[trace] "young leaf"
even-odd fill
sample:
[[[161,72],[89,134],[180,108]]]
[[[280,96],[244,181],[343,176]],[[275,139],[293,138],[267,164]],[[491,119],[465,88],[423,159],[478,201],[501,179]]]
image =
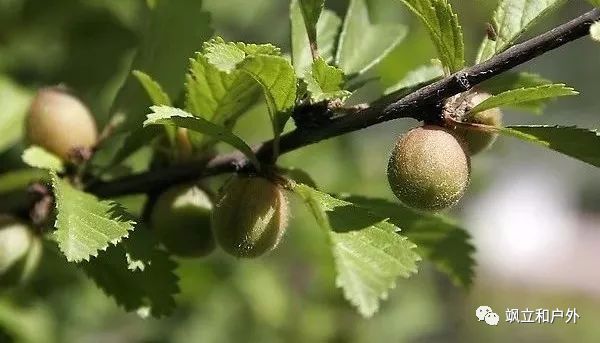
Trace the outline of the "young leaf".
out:
[[[336,284],[343,289],[345,297],[357,308],[360,314],[366,317],[372,316],[378,309],[380,299],[386,299],[388,290],[395,287],[395,280],[400,276],[407,278],[417,271],[416,262],[421,259],[414,251],[415,245],[406,238],[398,233],[399,229],[384,219],[374,217],[366,211],[349,202],[338,199],[301,184],[295,184],[293,189],[305,202],[315,217],[319,225],[328,233],[337,272]]]
[[[56,174],[52,172],[51,176],[54,193],[57,216],[55,224],[56,230],[54,234],[60,248],[69,262],[79,262],[83,260],[89,260],[90,256],[97,256],[99,250],[105,250],[111,243],[116,244],[126,237],[136,224],[120,206],[112,201],[100,200],[92,195],[76,189],[67,182],[59,178]]]
[[[202,1],[192,0],[160,0],[146,12],[148,25],[144,30],[141,42],[131,68],[133,70],[141,70],[153,76],[167,94],[174,96],[178,95],[182,92],[188,60],[205,40],[210,38],[214,33],[210,25],[210,14],[202,10]],[[119,132],[130,132],[138,129],[144,120],[151,102],[134,75],[130,75],[119,91],[112,105],[110,112],[114,116],[119,115],[125,117],[125,122],[117,128]],[[140,145],[130,144],[127,151],[121,151],[122,156],[127,152],[131,154],[149,142],[132,140]],[[102,146],[103,151],[119,149],[120,144],[112,144],[113,138],[109,138]],[[123,139],[114,134],[116,140]],[[110,155],[115,152],[105,152]]]
[[[38,146],[33,145],[29,147],[23,152],[22,157],[23,162],[30,166],[35,168],[46,169],[52,171],[60,172],[64,171],[64,165],[62,160],[57,156]]]
[[[187,76],[186,91],[186,110],[194,115],[202,117],[216,124],[232,129],[238,119],[257,99],[260,94],[260,87],[248,74],[238,70],[228,73],[220,71],[214,66],[210,64],[205,56],[199,54],[191,62],[190,70]]]
[[[204,44],[203,48],[204,54],[208,62],[219,70],[225,72],[230,72],[234,70],[238,64],[242,62],[246,57],[246,53],[233,42],[226,42],[221,38],[218,37]]]
[[[165,252],[156,248],[156,243],[148,231],[142,228],[133,233],[130,238],[124,240],[122,244],[110,247],[97,257],[81,265],[86,274],[109,296],[113,297],[118,304],[128,311],[138,311],[149,308],[151,314],[156,317],[168,315],[173,311],[176,305],[173,296],[179,292],[178,279],[174,272],[176,264]]]
[[[148,75],[143,72],[135,69],[132,73],[137,79],[143,87],[154,105],[160,105],[171,106],[171,101],[168,95],[163,90],[159,83],[154,80]]]
[[[187,128],[187,129],[205,134],[217,138],[221,141],[225,142],[238,149],[252,162],[257,169],[260,169],[260,165],[252,149],[241,139],[233,134],[230,130],[199,117],[197,117],[180,109],[166,106],[151,106],[153,113],[147,115],[147,120],[143,123],[144,127],[151,125],[168,125]]]
[[[285,125],[291,114],[291,109],[295,103],[297,82],[294,70],[289,61],[283,57],[270,55],[256,55],[248,57],[238,66],[239,70],[246,72],[260,84],[263,90],[275,130],[276,135],[282,132]]]
[[[491,25],[495,32],[495,37],[486,37],[481,44],[476,61],[477,64],[488,59],[507,48],[523,33],[545,16],[566,2],[565,0],[501,0],[493,16]]]
[[[573,89],[562,84],[551,84],[536,87],[515,89],[495,95],[482,102],[471,110],[470,113],[477,113],[492,108],[523,103],[544,99],[562,96],[570,96],[580,94]]]
[[[23,136],[24,128],[23,130],[24,119],[29,105],[31,101],[32,96],[29,91],[22,88],[6,77],[0,75],[0,104],[2,104],[2,113],[0,123],[0,153],[14,144]]]
[[[323,9],[325,0],[298,0],[300,5],[301,10],[305,25],[307,35],[311,44],[316,46],[317,38],[317,31],[316,26],[319,18]]]
[[[592,39],[598,42],[600,42],[600,22],[595,22],[590,28],[590,34]]]
[[[406,35],[407,31],[405,25],[393,24],[382,24],[373,22],[367,4],[367,0],[351,0],[344,22],[339,41],[336,58],[336,64],[343,70],[346,75],[360,74],[366,71],[375,65],[380,61],[402,41]]]
[[[292,61],[297,75],[302,78],[312,64],[313,60],[310,48],[310,44],[306,30],[305,23],[297,0],[292,0],[290,7],[291,33]],[[333,59],[335,45],[341,24],[341,20],[334,12],[324,9],[316,25],[316,39],[320,57],[330,63]]]
[[[287,59],[279,55],[279,50],[271,45],[250,45],[242,43],[227,43],[218,38],[204,44],[204,50],[207,61],[221,71],[231,73],[235,70],[244,72],[254,79],[263,89],[276,138],[281,132],[291,114],[289,110],[294,106],[296,93],[296,79],[293,67]]]
[[[314,61],[310,74],[306,76],[307,88],[311,95],[311,99],[315,102],[319,102],[325,100],[334,99],[338,98],[343,99],[347,97],[351,94],[350,92],[342,89],[344,82],[344,76],[341,70],[333,66],[329,66],[325,60],[321,58],[319,58]]]
[[[511,90],[521,88],[529,88],[552,84],[552,81],[544,78],[539,75],[525,72],[507,72],[493,78],[479,85],[478,87],[488,93],[493,94],[499,94]],[[550,98],[512,104],[507,106],[517,109],[531,112],[535,114],[541,114]]]
[[[387,88],[384,92],[385,95],[400,91],[400,90],[405,89],[412,88],[418,85],[432,81],[444,75],[443,67],[437,63],[433,63],[431,64],[425,65],[418,67],[418,68],[407,73],[405,77],[399,81],[394,85]]]
[[[454,284],[468,288],[473,282],[475,261],[473,257],[475,249],[471,242],[471,237],[468,232],[446,217],[441,215],[418,212],[405,207],[401,205],[387,200],[370,198],[352,195],[341,198],[359,206],[382,218],[389,218],[389,222],[401,228],[403,233],[413,242],[417,245],[418,252],[432,262],[441,271],[448,275]]]
[[[264,55],[281,56],[281,49],[271,44],[255,44],[251,43],[235,42],[236,46],[243,51],[247,56],[256,55]]]
[[[212,36],[213,31],[210,25],[210,14],[202,10],[202,1],[192,0],[160,0],[149,12],[149,24],[144,33],[141,44],[132,65],[132,70],[142,70],[146,73],[153,76],[156,81],[160,83],[167,94],[176,95],[182,91],[188,59],[205,40]],[[124,132],[138,128],[145,118],[146,112],[150,104],[147,96],[132,75],[127,80],[118,94],[111,110],[115,114],[122,113],[126,114],[126,123],[121,126]]]
[[[499,133],[517,138],[538,144],[572,157],[597,167],[600,167],[600,134],[595,130],[580,128],[573,126],[531,126],[522,125],[518,126],[511,126],[499,129]]]
[[[452,7],[447,0],[401,0],[423,23],[429,32],[431,38],[438,52],[438,56],[444,66],[448,68],[450,72],[458,71],[464,67],[464,50],[463,33],[456,14],[452,11]]]
[[[237,65],[241,63],[246,57],[254,55],[265,55],[280,56],[280,49],[270,44],[248,44],[241,42],[225,42],[220,36],[204,43],[203,48],[203,54],[206,58],[208,62],[221,71],[229,73],[235,69]]]

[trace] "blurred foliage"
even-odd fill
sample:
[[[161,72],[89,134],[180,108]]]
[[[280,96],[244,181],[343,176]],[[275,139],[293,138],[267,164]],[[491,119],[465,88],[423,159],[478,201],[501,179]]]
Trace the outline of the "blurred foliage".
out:
[[[379,314],[365,321],[347,305],[334,282],[333,262],[314,220],[301,204],[292,200],[293,216],[285,241],[275,252],[259,260],[241,262],[219,253],[203,260],[182,260],[177,272],[180,277],[181,294],[176,297],[179,307],[172,316],[159,320],[125,312],[106,296],[74,266],[66,263],[54,244],[47,244],[40,271],[26,288],[0,290],[0,342],[353,342],[420,342],[459,341],[464,342],[524,340],[539,341],[591,342],[599,336],[600,304],[587,296],[547,289],[543,290],[508,287],[487,280],[477,280],[471,293],[457,290],[426,264],[411,281],[400,280]],[[0,172],[23,167],[20,156],[25,146],[19,141],[19,126],[3,120],[9,111],[23,112],[30,94],[42,85],[63,84],[72,89],[91,107],[99,123],[107,123],[111,104],[125,79],[136,48],[141,44],[147,17],[146,0],[0,0],[0,101],[4,109],[0,116]],[[396,136],[415,122],[404,121],[390,123],[327,141],[284,156],[281,163],[288,166],[303,166],[327,192],[345,192],[391,198],[385,178],[387,154]],[[215,32],[229,40],[276,43],[289,52],[288,1],[203,0],[203,10],[209,12]],[[553,119],[574,121],[598,128],[597,59],[580,57],[598,53],[598,47],[578,43],[533,63],[533,69],[546,77],[576,85],[583,95],[577,99],[565,100],[548,115]],[[423,28],[397,1],[369,0],[374,16],[383,22],[402,21],[409,27],[408,36],[371,73],[382,80],[374,92],[394,85],[410,71],[435,57],[435,49]],[[577,307],[584,319],[575,326],[512,326],[486,327],[476,321],[472,311],[483,302],[497,309],[511,303],[519,307]],[[473,60],[495,1],[487,0],[482,2],[453,1],[465,32],[467,63]],[[239,120],[236,132],[248,142],[259,142],[272,131],[262,102]],[[485,173],[502,167],[502,159],[516,145],[502,142],[492,155],[474,161],[475,178],[473,194],[485,187],[493,173]],[[587,167],[576,167],[574,186],[582,190],[585,209],[598,216],[599,189],[587,187],[585,182],[597,184],[597,174]],[[580,12],[585,8],[585,3],[572,3],[542,25],[551,25]],[[2,174],[0,181],[18,179],[19,188],[25,188],[34,172],[25,169],[22,174]],[[138,171],[147,168],[147,155],[143,151],[129,158],[128,164]],[[121,202],[137,214],[142,211],[143,197],[130,196]],[[348,1],[328,0],[327,6],[343,18]],[[4,211],[19,200],[4,191],[0,199],[0,210]],[[538,120],[509,112],[508,121]],[[530,158],[526,151],[515,153],[516,158]],[[217,186],[222,178],[209,180]]]

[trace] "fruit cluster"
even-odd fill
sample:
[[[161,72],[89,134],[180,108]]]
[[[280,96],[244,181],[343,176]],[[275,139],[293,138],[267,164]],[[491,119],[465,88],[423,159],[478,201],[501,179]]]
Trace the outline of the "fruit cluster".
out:
[[[287,201],[281,187],[272,181],[262,177],[237,175],[226,183],[214,205],[206,192],[193,185],[177,186],[164,192],[155,203],[151,220],[152,227],[165,247],[175,254],[184,257],[206,256],[215,249],[216,243],[226,252],[236,257],[251,258],[260,256],[276,247],[284,233],[287,223]]]
[[[173,186],[160,194],[153,205],[149,222],[161,244],[173,254],[183,257],[201,257],[210,254],[218,244],[225,252],[237,257],[257,257],[275,248],[283,235],[287,224],[287,201],[281,186],[265,177],[236,175],[225,186],[215,201],[203,189],[193,184]],[[32,102],[26,120],[26,137],[30,143],[41,147],[67,162],[74,162],[79,151],[93,149],[98,140],[97,128],[90,110],[78,99],[59,86],[40,89]],[[34,248],[33,237],[26,233],[26,226],[15,221],[0,222],[0,275],[5,273],[22,258],[28,261],[33,259],[28,252]],[[177,160],[188,159],[193,151],[186,129],[179,129],[176,136]],[[28,262],[23,265],[29,265],[34,262]]]
[[[182,257],[199,257],[208,255],[218,246],[231,255],[243,258],[254,258],[269,252],[278,245],[286,229],[288,216],[287,201],[281,186],[270,178],[238,174],[232,177],[223,187],[219,195],[214,197],[195,184],[177,185],[166,190],[155,199],[149,221],[151,226],[162,245],[172,253]],[[468,93],[449,99],[446,104],[444,126],[426,125],[413,129],[399,138],[392,151],[387,170],[389,183],[393,192],[404,205],[423,211],[439,211],[456,204],[463,195],[470,181],[470,156],[485,150],[495,141],[496,134],[481,129],[482,126],[500,126],[502,114],[497,108],[471,114],[471,110],[491,95],[483,93]],[[46,88],[39,91],[32,103],[27,120],[26,131],[28,140],[68,162],[73,160],[73,155],[77,150],[92,149],[97,144],[98,136],[95,122],[90,112],[82,102],[60,88]],[[32,235],[28,227],[12,219],[0,220],[0,275],[17,275],[12,278],[22,281],[39,259],[39,239]],[[179,157],[187,158],[192,152],[186,130],[177,131]]]

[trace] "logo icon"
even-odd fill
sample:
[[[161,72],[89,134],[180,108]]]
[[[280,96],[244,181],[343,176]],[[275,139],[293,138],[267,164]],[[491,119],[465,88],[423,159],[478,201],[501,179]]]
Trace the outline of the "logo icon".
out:
[[[498,325],[499,321],[499,317],[498,314],[494,313],[492,309],[488,306],[482,305],[477,308],[475,312],[476,316],[477,317],[479,321],[485,321],[485,323],[489,325],[494,326]]]

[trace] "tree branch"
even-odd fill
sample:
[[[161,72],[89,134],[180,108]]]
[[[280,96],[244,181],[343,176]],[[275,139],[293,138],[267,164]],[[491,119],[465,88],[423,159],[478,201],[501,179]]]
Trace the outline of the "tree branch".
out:
[[[445,99],[468,90],[480,83],[574,40],[588,35],[590,26],[596,21],[600,20],[600,9],[594,9],[571,21],[538,36],[516,45],[486,61],[458,72],[443,79],[419,89],[399,99],[379,101],[356,113],[338,118],[319,128],[309,129],[299,128],[282,136],[280,142],[280,154],[286,153],[323,140],[361,129],[390,120],[408,117],[420,120],[429,120],[430,112]],[[239,152],[217,156],[207,161],[189,163],[129,176],[109,182],[93,184],[88,190],[100,196],[112,196],[136,193],[145,193],[163,188],[172,184],[185,182],[200,178],[239,170],[249,162]],[[255,151],[260,160],[268,160],[272,155],[273,141],[269,140],[255,147]]]

